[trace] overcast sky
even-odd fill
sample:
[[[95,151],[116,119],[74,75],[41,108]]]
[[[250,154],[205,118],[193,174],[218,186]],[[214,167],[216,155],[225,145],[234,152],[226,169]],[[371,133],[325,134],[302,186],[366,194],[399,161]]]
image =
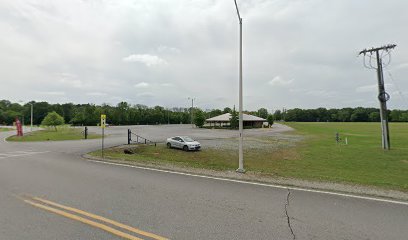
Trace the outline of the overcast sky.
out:
[[[108,103],[114,105],[121,101],[137,104],[185,107],[192,103],[186,98],[195,97],[197,106],[206,109],[238,106],[239,26],[234,0],[39,0],[0,0],[0,98],[15,101],[46,101],[54,103]],[[392,52],[392,61],[384,72],[386,89],[390,94],[389,108],[408,109],[408,0],[237,0],[243,20],[243,53],[244,109],[253,110],[264,107],[270,110],[285,108],[348,107],[378,107],[376,71],[364,68],[361,57],[357,57],[359,50],[394,43],[398,45]]]

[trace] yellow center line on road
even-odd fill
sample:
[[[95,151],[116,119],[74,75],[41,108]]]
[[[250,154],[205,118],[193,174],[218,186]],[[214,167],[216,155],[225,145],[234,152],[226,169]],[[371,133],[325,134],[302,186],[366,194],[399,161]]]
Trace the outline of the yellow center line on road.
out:
[[[116,235],[125,239],[134,240],[143,240],[141,239],[126,233],[122,232],[110,227],[100,223],[95,222],[79,216],[69,213],[65,212],[61,210],[50,207],[28,200],[23,200],[27,203],[31,205],[48,211],[65,217],[74,220],[78,221],[103,230],[115,235]]]
[[[168,239],[152,233],[146,232],[136,228],[117,222],[98,215],[87,212],[74,208],[66,206],[43,199],[37,197],[33,197],[34,200],[50,205],[56,207],[73,212],[92,218],[97,220],[102,221],[129,231],[132,232],[148,237],[158,240],[168,240]]]

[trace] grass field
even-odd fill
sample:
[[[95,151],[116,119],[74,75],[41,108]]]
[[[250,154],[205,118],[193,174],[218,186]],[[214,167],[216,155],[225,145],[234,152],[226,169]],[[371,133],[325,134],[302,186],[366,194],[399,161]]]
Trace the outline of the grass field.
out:
[[[303,178],[309,178],[334,181],[340,181],[379,186],[383,187],[392,188],[408,191],[408,123],[394,123],[390,124],[390,133],[391,151],[384,151],[381,146],[381,128],[379,123],[288,123],[288,125],[296,129],[298,133],[304,134],[308,140],[298,147],[298,151],[301,157],[285,166],[286,175]],[[343,140],[347,137],[348,141],[348,146],[343,142],[339,144],[335,144],[335,133],[338,132]]]
[[[9,128],[1,128],[0,126],[0,132],[11,131],[15,129]]]
[[[56,132],[54,128],[50,128],[45,130],[35,131],[31,133],[25,133],[25,135],[21,137],[16,136],[12,136],[6,139],[8,140],[6,141],[28,142],[26,141],[52,141],[73,140],[77,140],[84,139],[84,137],[82,133],[82,129],[71,128],[67,127],[60,127]],[[101,136],[93,134],[89,134],[87,139],[93,139],[98,138]]]
[[[380,127],[379,123],[286,123],[297,130],[285,136],[275,137],[268,137],[245,139],[245,143],[247,147],[244,151],[245,167],[248,171],[257,172],[268,175],[313,180],[369,185],[390,189],[408,191],[408,123],[396,123],[390,124],[391,150],[387,151],[382,150],[381,145]],[[123,149],[115,148],[106,151],[104,155],[110,158],[141,162],[171,164],[181,166],[219,170],[233,170],[237,169],[238,156],[237,149],[204,148],[198,152],[185,152],[173,149],[166,149],[164,145],[156,146],[141,146],[134,149],[137,154],[129,155],[123,154]],[[347,137],[348,145],[343,142],[336,144],[335,135],[337,131],[343,140]],[[100,152],[95,152],[91,155],[100,155]],[[235,138],[224,141],[235,141]],[[228,146],[228,142],[223,143]]]

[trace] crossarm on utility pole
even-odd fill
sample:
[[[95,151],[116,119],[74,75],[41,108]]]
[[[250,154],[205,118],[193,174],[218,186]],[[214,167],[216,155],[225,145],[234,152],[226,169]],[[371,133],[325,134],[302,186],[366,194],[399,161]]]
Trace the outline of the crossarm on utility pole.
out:
[[[369,53],[376,52],[380,50],[384,50],[389,51],[387,50],[392,49],[396,47],[396,44],[391,44],[387,45],[381,47],[368,49],[365,49],[359,52],[359,55]]]

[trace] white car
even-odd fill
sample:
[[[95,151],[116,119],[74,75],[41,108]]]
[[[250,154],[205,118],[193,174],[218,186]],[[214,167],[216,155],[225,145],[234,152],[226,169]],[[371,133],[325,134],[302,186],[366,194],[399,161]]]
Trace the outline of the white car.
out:
[[[167,139],[166,144],[168,148],[179,148],[185,150],[183,151],[195,150],[199,150],[201,147],[200,143],[196,141],[189,137],[185,136],[174,136],[176,137],[169,138]]]

